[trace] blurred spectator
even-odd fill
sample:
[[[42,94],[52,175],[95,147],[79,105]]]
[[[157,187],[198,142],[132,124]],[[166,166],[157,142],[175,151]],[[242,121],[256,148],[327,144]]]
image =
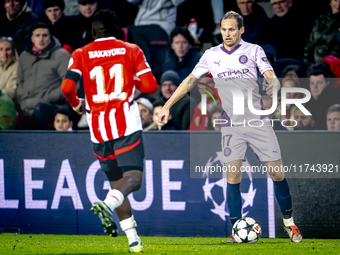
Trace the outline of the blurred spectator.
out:
[[[260,45],[264,44],[265,37],[266,27],[269,20],[265,12],[262,7],[261,7],[252,0],[237,0],[237,5],[239,9],[239,12],[243,17],[244,26],[245,30],[242,35],[242,39],[247,42]]]
[[[170,37],[170,45],[173,52],[171,56],[169,61],[165,62],[163,65],[163,72],[169,70],[173,70],[178,73],[181,80],[185,79],[191,72],[201,57],[199,53],[192,48],[193,43],[193,39],[187,29],[178,27],[171,32]]]
[[[215,25],[215,28],[213,32],[213,35],[219,35],[220,33],[220,21],[222,17],[224,14],[224,5],[223,0],[210,0],[213,13],[213,17]]]
[[[340,0],[330,0],[331,11],[324,15],[322,15],[317,19],[313,28],[310,35],[309,40],[305,48],[304,53],[304,60],[307,64],[308,62],[313,63],[319,61],[323,58],[329,55],[340,57],[340,45],[338,41],[336,36],[340,25]]]
[[[272,65],[276,62],[277,56],[277,52],[274,46],[268,44],[260,46],[263,48],[263,49],[270,64]]]
[[[324,57],[322,60],[323,63],[327,63],[329,66],[331,71],[336,78],[340,78],[340,59],[334,56],[326,56],[328,57]],[[337,79],[336,83],[333,87],[340,88],[340,79]]]
[[[130,33],[132,42],[138,45],[143,51],[147,60],[151,66],[154,75],[158,81],[162,71],[162,66],[165,61],[168,49],[167,45],[168,37],[176,26],[176,22],[177,6],[186,0],[146,0],[142,1],[138,0],[126,0],[129,2],[135,4],[139,4],[139,9],[133,26],[128,28]]]
[[[4,0],[4,6],[6,11],[6,15],[0,15],[0,35],[3,36],[12,37],[17,50],[19,55],[25,50],[25,47],[33,25],[38,22],[38,18],[35,14],[31,12],[31,9],[27,5],[24,0]]]
[[[309,79],[309,86],[311,94],[311,99],[306,104],[307,107],[310,108],[315,122],[315,129],[322,130],[327,130],[326,121],[326,117],[327,109],[332,105],[340,101],[339,90],[334,88],[334,86],[330,83],[329,76],[323,63],[317,63],[310,66],[307,71],[307,76]]]
[[[194,48],[198,48],[202,47],[201,42],[206,42],[211,43],[213,37],[213,33],[217,26],[217,34],[220,38],[220,31],[219,27],[220,20],[224,13],[223,6],[223,1],[217,0],[200,0],[198,5],[196,0],[186,0],[178,6],[177,10],[177,14],[176,25],[179,27],[187,27],[190,33],[194,40]],[[216,14],[215,9],[220,9]]]
[[[31,43],[27,45],[27,49],[20,55],[17,75],[18,77],[18,86],[15,98],[20,107],[21,111],[19,117],[19,128],[24,129],[31,129],[35,127],[37,129],[47,129],[52,126],[54,118],[54,111],[61,106],[65,106],[65,99],[61,89],[61,83],[66,74],[68,63],[70,58],[70,54],[66,50],[62,49],[60,43],[50,33],[48,27],[45,23],[37,23],[32,33],[31,39]]]
[[[66,17],[73,17],[79,15],[80,13],[78,5],[78,0],[65,0],[65,6],[64,13]]]
[[[214,120],[219,119],[221,119],[221,114],[222,110],[220,106],[214,108],[209,112],[208,119],[208,130],[220,131],[221,129],[221,125],[219,124],[215,124],[214,126]]]
[[[143,129],[144,129],[148,128],[151,123],[152,125],[153,120],[152,119],[153,106],[151,102],[148,99],[144,98],[139,98],[135,101],[137,101],[140,115],[141,120]]]
[[[309,115],[306,115],[299,109],[297,107],[294,113],[294,119],[297,123],[297,124],[294,128],[294,130],[310,130],[314,129],[314,121],[313,116]]]
[[[340,104],[337,104],[330,106],[327,112],[327,130],[340,130]]]
[[[17,86],[17,73],[18,61],[18,57],[12,38],[1,37],[0,40],[0,91],[3,93],[7,93],[8,96],[13,99],[14,97]]]
[[[207,114],[203,115],[201,110],[202,108],[202,102],[201,102],[196,106],[194,110],[194,114],[190,125],[190,130],[208,130],[208,115],[211,110],[215,107],[215,103],[213,99],[208,95],[204,89],[210,90],[204,85],[208,85],[214,87],[214,82],[212,78],[208,77],[205,77],[198,80],[197,85],[200,89],[198,89],[200,95],[204,95],[203,94],[207,95],[207,101],[206,99],[207,109]]]
[[[304,48],[307,42],[310,31],[312,26],[307,18],[303,15],[295,10],[292,6],[293,5],[292,0],[271,0],[271,4],[275,15],[272,17],[268,23],[268,27],[266,35],[266,43],[274,46],[276,49],[278,55],[278,59],[285,58],[292,58],[302,60],[303,56]]]
[[[46,0],[43,2],[43,6],[45,11],[45,15],[44,22],[49,25],[49,28],[52,35],[53,35],[60,41],[61,45],[65,44],[67,40],[68,32],[67,34],[68,28],[69,20],[66,19],[64,15],[64,11],[65,5],[64,0]]]
[[[169,115],[169,119],[167,123],[160,123],[158,119],[158,114],[164,105],[164,102],[160,101],[156,101],[153,105],[153,116],[152,114],[153,123],[147,128],[143,130],[151,130],[149,131],[158,130],[179,130],[181,129],[180,126],[176,125],[176,124],[173,120],[171,114]]]
[[[96,13],[98,4],[97,0],[78,0],[78,6],[80,13],[74,19],[70,24],[70,28],[68,34],[67,43],[63,47],[71,53],[76,49],[80,48],[93,41],[92,32],[91,28],[92,26],[93,15]]]
[[[16,119],[17,113],[15,108],[15,104],[11,98],[9,98],[7,94],[0,91],[0,129],[12,129],[15,127],[16,123]]]
[[[182,130],[188,130],[191,120],[192,115],[193,117],[194,110],[196,103],[194,99],[188,95],[186,95],[183,97],[173,105],[170,112],[174,121],[174,122],[178,123]],[[170,98],[177,88],[181,81],[178,75],[175,71],[169,70],[162,74],[161,79],[161,99],[165,102]]]
[[[286,130],[288,129],[283,126],[282,127],[281,120],[281,116],[277,117],[276,118],[276,114],[275,110],[274,112],[268,115],[268,119],[274,121],[271,121],[271,124],[274,130]],[[261,99],[262,101],[263,107],[265,110],[269,110],[272,106],[272,97],[268,95],[262,95]]]
[[[72,131],[73,122],[72,119],[72,113],[66,108],[59,108],[61,109],[57,109],[54,113],[54,127],[56,131]]]
[[[109,0],[100,0],[102,1],[98,1],[98,10],[101,10],[108,9],[114,12],[116,16],[120,19],[119,26],[122,27],[126,27],[132,25],[133,25],[136,16],[138,12],[138,6],[135,5],[126,1],[127,0],[113,0],[115,1]]]
[[[295,104],[287,104],[286,107],[286,115],[282,115],[282,112],[281,105],[279,102],[275,116],[281,120],[282,121],[288,119],[284,123],[285,126],[290,127],[294,125],[293,121],[287,121],[290,119],[294,119],[294,113],[296,109],[297,108]],[[283,88],[289,88],[300,87],[299,81],[297,76],[295,72],[291,71],[287,73],[286,77],[282,80],[281,84]],[[300,94],[299,93],[287,92],[286,95],[286,99],[295,99],[300,98]]]

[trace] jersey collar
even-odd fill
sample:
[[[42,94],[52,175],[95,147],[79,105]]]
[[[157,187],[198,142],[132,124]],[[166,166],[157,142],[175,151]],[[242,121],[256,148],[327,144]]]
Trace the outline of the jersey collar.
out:
[[[96,42],[108,40],[111,40],[116,39],[116,38],[112,36],[112,37],[99,38],[94,41]]]
[[[236,51],[236,50],[240,48],[243,42],[243,40],[241,39],[239,44],[236,46],[230,51],[228,51],[228,50],[224,48],[223,43],[222,44],[220,48],[221,48],[221,50],[230,55]]]

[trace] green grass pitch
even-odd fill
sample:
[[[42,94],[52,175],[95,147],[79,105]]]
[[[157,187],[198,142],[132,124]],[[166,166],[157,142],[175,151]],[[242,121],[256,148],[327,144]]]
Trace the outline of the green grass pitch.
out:
[[[179,254],[206,254],[210,255],[215,254],[268,254],[272,255],[279,254],[340,254],[340,239],[304,239],[302,243],[291,243],[289,239],[269,239],[265,238],[261,239],[255,244],[226,244],[226,238],[179,237],[141,237],[144,247],[144,254],[158,254],[162,255]],[[128,246],[126,237],[122,236],[114,238],[106,236],[91,236],[69,235],[22,235],[2,234],[0,237],[0,254],[8,255],[11,254],[74,254],[111,254],[128,254],[127,251]]]

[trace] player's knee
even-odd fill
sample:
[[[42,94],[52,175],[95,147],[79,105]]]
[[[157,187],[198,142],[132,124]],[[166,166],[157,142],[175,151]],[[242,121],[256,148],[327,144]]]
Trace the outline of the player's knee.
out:
[[[135,177],[131,177],[131,179],[130,177],[128,181],[129,183],[129,184],[133,191],[135,191],[139,190],[142,184],[142,182],[141,178]]]
[[[137,190],[141,187],[142,183],[142,177],[143,175],[141,171],[135,170],[137,171],[129,171],[124,173],[124,178],[126,178],[128,183],[128,186],[133,190],[132,192]]]

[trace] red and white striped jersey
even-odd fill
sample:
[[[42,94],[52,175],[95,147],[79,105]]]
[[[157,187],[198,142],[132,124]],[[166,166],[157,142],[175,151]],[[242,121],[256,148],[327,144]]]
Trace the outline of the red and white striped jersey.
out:
[[[121,41],[113,37],[101,38],[73,52],[69,64],[68,70],[78,73],[83,76],[83,80],[86,100],[86,105],[87,119],[91,135],[92,142],[99,143],[125,136],[132,134],[138,130],[142,130],[142,126],[137,103],[132,103],[135,89],[134,80],[134,75],[139,76],[151,71],[150,67],[146,60],[142,51],[137,45]]]

